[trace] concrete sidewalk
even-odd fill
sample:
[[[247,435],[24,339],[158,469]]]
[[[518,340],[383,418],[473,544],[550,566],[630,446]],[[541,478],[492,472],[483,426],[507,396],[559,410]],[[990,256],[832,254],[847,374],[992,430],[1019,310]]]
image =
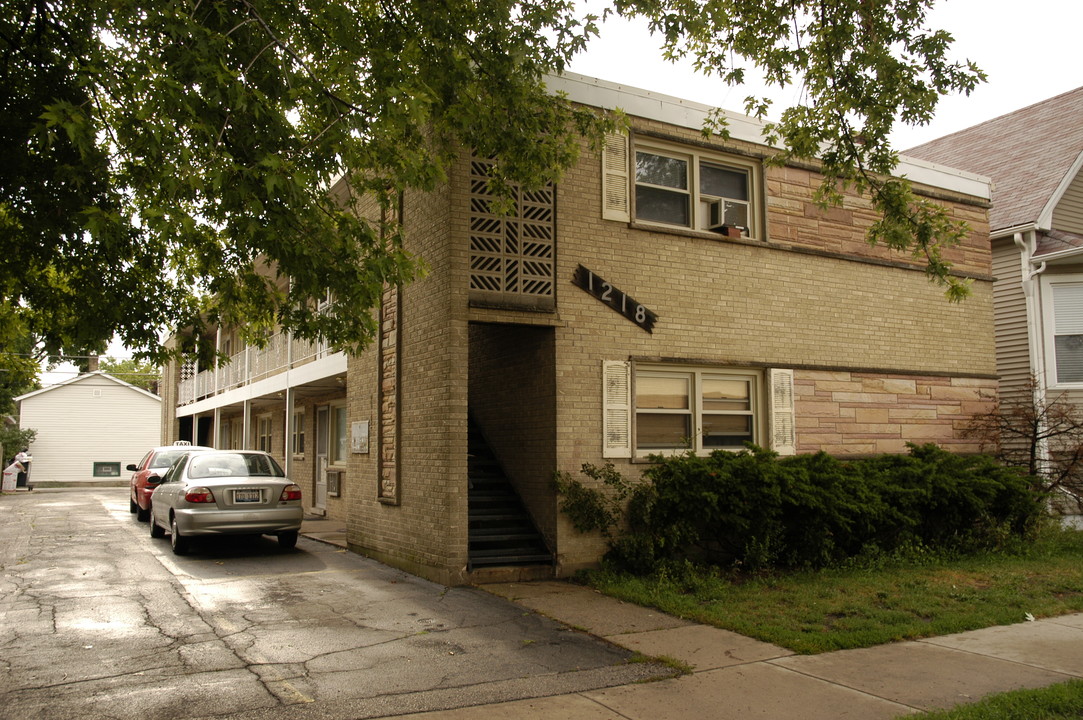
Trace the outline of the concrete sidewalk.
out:
[[[345,521],[327,519],[319,516],[306,515],[302,522],[301,535],[328,544],[337,546],[345,549],[347,547]]]
[[[915,641],[808,656],[794,655],[791,651],[716,628],[692,623],[608,597],[591,589],[564,581],[485,585],[479,587],[529,609],[643,655],[673,659],[692,668],[691,673],[673,679],[572,694],[412,715],[416,720],[705,720],[835,720],[839,719],[886,720],[973,702],[987,695],[1016,689],[1041,687],[1083,677],[1083,613]],[[345,547],[345,524],[321,519],[307,519],[301,533],[314,539]]]

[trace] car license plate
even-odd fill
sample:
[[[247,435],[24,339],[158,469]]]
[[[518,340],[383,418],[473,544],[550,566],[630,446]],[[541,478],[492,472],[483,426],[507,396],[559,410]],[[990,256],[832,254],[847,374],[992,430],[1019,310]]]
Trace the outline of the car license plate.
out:
[[[259,489],[239,489],[234,491],[234,503],[259,503],[261,500],[261,493]]]

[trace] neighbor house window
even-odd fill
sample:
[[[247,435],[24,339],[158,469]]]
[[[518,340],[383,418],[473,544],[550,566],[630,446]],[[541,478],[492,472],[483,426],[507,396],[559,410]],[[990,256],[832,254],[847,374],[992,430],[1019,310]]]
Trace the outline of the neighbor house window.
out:
[[[1053,385],[1083,384],[1083,277],[1073,276],[1073,280],[1052,277],[1048,279],[1045,311],[1052,314],[1048,324],[1052,331],[1051,347],[1053,358]]]
[[[257,418],[257,449],[266,452],[271,452],[272,444],[272,419],[270,415],[262,415]]]
[[[697,151],[683,151],[665,146],[638,144],[635,151],[635,220],[716,232],[734,228],[736,234],[746,237],[757,237],[754,203],[757,165],[742,158],[730,157]]]
[[[635,373],[635,448],[637,456],[689,449],[699,453],[720,449],[741,450],[747,442],[755,442],[758,412],[757,401],[759,377],[756,373],[710,369],[686,369],[670,367],[638,366]]]
[[[303,455],[305,451],[305,429],[304,425],[305,415],[304,411],[295,411],[293,414],[293,421],[291,447],[293,455]]]

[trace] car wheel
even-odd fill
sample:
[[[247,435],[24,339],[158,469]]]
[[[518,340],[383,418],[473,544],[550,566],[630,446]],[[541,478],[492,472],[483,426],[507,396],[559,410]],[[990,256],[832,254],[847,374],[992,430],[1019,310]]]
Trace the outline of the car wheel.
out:
[[[180,534],[175,516],[170,518],[170,532],[172,551],[177,555],[183,555],[188,552],[190,544],[189,539]]]
[[[279,532],[277,536],[280,548],[286,550],[294,548],[297,542],[299,533],[297,530]]]
[[[151,538],[159,539],[164,537],[165,533],[163,528],[155,522],[154,518],[150,515],[149,520],[149,529]]]
[[[150,516],[150,508],[144,509],[137,506],[136,515],[138,521],[143,522],[147,521]]]
[[[135,514],[139,509],[139,507],[135,500],[130,497],[130,513]]]

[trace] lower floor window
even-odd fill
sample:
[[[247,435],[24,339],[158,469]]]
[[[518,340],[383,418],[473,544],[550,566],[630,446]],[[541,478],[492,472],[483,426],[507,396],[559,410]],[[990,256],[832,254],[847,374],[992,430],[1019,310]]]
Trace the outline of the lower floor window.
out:
[[[258,417],[257,425],[258,429],[257,436],[257,449],[266,452],[270,452],[272,444],[272,420],[271,416],[267,415]]]
[[[330,465],[341,466],[346,464],[348,445],[348,435],[347,410],[345,405],[340,404],[331,406],[331,429],[329,455]]]
[[[747,442],[756,442],[757,402],[759,377],[753,373],[706,369],[683,369],[667,367],[638,366],[635,375],[635,447],[637,456],[687,449],[699,452],[707,452],[718,449],[742,449]]]
[[[305,414],[302,410],[293,412],[293,420],[291,448],[293,455],[303,455],[305,451],[305,426],[304,428]]]

